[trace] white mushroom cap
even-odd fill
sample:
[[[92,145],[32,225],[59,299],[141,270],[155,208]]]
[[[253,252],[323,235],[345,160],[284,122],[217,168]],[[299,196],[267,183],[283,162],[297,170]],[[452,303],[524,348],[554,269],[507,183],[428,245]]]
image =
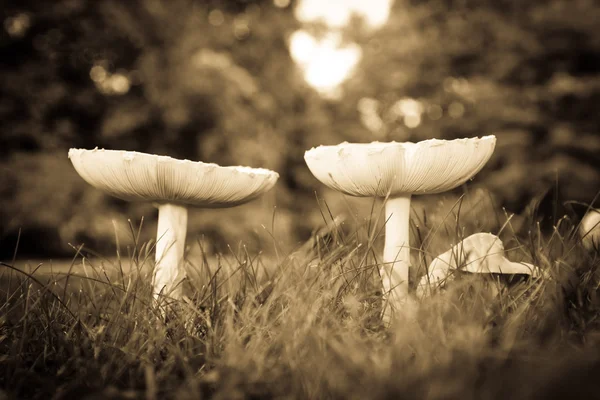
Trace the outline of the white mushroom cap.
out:
[[[437,287],[444,286],[446,279],[451,278],[452,271],[458,270],[471,273],[482,274],[516,274],[529,275],[534,277],[547,276],[540,268],[526,262],[512,262],[505,258],[504,246],[499,237],[490,233],[476,233],[464,239],[447,251],[435,258],[428,267],[428,274],[422,277],[417,289],[417,294],[423,294]]]
[[[315,177],[328,187],[353,196],[367,197],[408,194],[428,194],[444,192],[461,185],[481,170],[493,153],[496,141],[495,135],[478,138],[447,140],[431,139],[415,143],[407,142],[391,142],[385,143],[375,142],[363,144],[345,142],[335,146],[322,146],[306,151],[304,160]]]
[[[590,250],[594,249],[594,246],[600,246],[600,209],[594,209],[592,208],[586,213],[581,221],[580,227],[580,231],[579,231],[584,247]]]
[[[276,172],[266,169],[235,166],[224,167],[214,164],[175,159],[167,156],[160,156],[136,152],[98,149],[91,150],[77,149],[69,149],[69,157],[80,176],[91,185],[113,196],[130,201],[150,201],[160,203],[170,203],[211,208],[230,207],[250,201],[273,187],[279,176]]]

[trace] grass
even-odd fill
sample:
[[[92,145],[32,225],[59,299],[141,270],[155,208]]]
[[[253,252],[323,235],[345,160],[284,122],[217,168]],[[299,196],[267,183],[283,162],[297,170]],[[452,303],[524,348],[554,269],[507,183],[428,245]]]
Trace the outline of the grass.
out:
[[[226,257],[201,257],[188,263],[189,273],[185,301],[153,303],[149,284],[152,244],[136,245],[129,254],[108,262],[79,249],[71,267],[46,275],[20,269],[8,262],[1,265],[3,304],[0,308],[0,385],[9,399],[204,399],[497,399],[600,398],[600,300],[597,293],[600,280],[600,254],[584,250],[576,233],[577,226],[564,218],[546,235],[531,220],[524,235],[511,229],[511,218],[499,219],[499,229],[510,257],[532,262],[547,272],[549,277],[535,280],[486,278],[461,274],[447,290],[422,300],[416,314],[402,316],[389,328],[380,323],[381,302],[376,269],[381,246],[379,213],[349,229],[336,225],[326,208],[326,226],[316,232],[308,242],[290,254],[276,259],[250,255],[241,247]],[[414,257],[415,273],[422,275],[432,257],[477,226],[476,217],[463,210],[458,202],[446,216],[449,223],[430,225],[425,214],[413,217]]]

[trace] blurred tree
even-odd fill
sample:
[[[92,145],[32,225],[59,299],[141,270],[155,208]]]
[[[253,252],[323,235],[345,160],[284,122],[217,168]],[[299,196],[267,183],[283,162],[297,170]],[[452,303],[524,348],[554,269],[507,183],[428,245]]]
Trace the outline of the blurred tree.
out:
[[[278,204],[279,237],[293,242],[312,230],[318,210],[311,191],[319,185],[304,165],[303,152],[309,147],[343,141],[414,140],[497,134],[497,153],[476,179],[490,187],[502,203],[517,212],[558,180],[563,195],[571,199],[590,201],[599,189],[600,116],[593,109],[600,98],[600,38],[596,31],[600,13],[596,0],[476,0],[396,0],[386,26],[374,31],[357,17],[345,31],[346,39],[361,44],[364,56],[353,78],[344,83],[344,97],[338,101],[324,101],[305,82],[289,55],[287,38],[299,25],[292,13],[294,2],[280,9],[272,1],[218,0],[100,0],[0,1],[3,29],[0,33],[0,150],[0,257],[12,254],[17,232],[44,232],[44,247],[33,233],[22,244],[23,253],[69,252],[66,241],[84,241],[93,248],[113,243],[111,218],[124,212],[133,219],[154,214],[150,206],[130,205],[95,193],[75,174],[65,156],[69,147],[99,147],[143,151],[224,164],[241,164],[276,169],[282,182],[266,200],[228,211],[226,219],[220,211],[204,211],[191,214],[190,232],[222,236],[225,242],[260,240],[259,226],[271,220],[272,206]]]
[[[246,165],[275,169],[282,175],[282,181],[297,192],[292,196],[287,188],[277,190],[277,202],[283,221],[292,221],[292,214],[301,214],[309,206],[298,198],[312,195],[309,187],[295,184],[305,142],[300,137],[316,132],[325,133],[329,125],[327,116],[316,103],[322,102],[304,83],[288,53],[286,38],[297,24],[289,7],[282,9],[267,1],[221,1],[163,0],[108,1],[59,0],[49,4],[32,1],[7,2],[2,9],[4,28],[0,41],[0,145],[6,155],[0,163],[5,175],[2,184],[3,196],[0,207],[4,254],[11,253],[17,229],[53,232],[64,242],[85,235],[91,247],[113,242],[110,218],[115,210],[132,212],[125,203],[112,199],[81,204],[91,198],[80,193],[93,190],[74,175],[65,154],[69,147],[100,147],[141,151],[228,165]],[[272,209],[257,203],[230,213],[230,222],[224,221],[221,213],[208,211],[191,218],[191,232],[196,234],[194,220],[203,219],[202,229],[223,234],[232,243],[244,238],[265,220],[271,221]],[[293,232],[289,223],[284,228],[292,241],[311,230],[309,224],[300,222],[299,229]],[[21,243],[23,254],[36,251],[37,243]],[[89,213],[92,206],[93,213],[105,216],[103,224],[96,218],[81,218]],[[137,207],[138,212],[151,213],[151,208]],[[67,245],[54,249],[64,253]],[[27,158],[28,169],[21,168]],[[43,213],[51,213],[53,218],[46,218]]]
[[[600,98],[600,37],[597,32],[600,8],[594,0],[563,0],[541,1],[438,0],[422,1],[396,0],[387,24],[380,30],[368,31],[358,19],[346,33],[349,39],[363,45],[364,57],[354,77],[345,84],[346,99],[339,104],[340,119],[347,122],[335,125],[355,140],[420,140],[430,138],[452,138],[496,134],[498,145],[494,157],[476,179],[488,185],[504,205],[519,211],[532,198],[546,191],[557,180],[566,198],[589,202],[600,189],[600,116],[592,110]]]

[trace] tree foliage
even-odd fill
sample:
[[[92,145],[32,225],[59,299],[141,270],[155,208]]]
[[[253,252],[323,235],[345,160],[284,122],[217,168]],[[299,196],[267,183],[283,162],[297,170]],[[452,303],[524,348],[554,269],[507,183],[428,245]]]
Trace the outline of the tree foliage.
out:
[[[6,193],[2,200],[3,249],[7,250],[18,229],[57,232],[64,243],[73,239],[98,245],[114,242],[111,221],[117,211],[125,211],[132,219],[153,214],[151,207],[135,206],[133,210],[120,201],[91,195],[92,189],[76,176],[65,155],[69,147],[127,149],[228,165],[246,165],[278,170],[285,185],[267,205],[277,202],[282,220],[292,219],[285,214],[300,210],[289,191],[307,189],[297,184],[295,172],[302,159],[297,154],[304,143],[304,137],[327,129],[327,119],[317,107],[307,104],[320,102],[318,96],[307,88],[288,54],[286,37],[297,24],[290,9],[279,9],[268,2],[210,2],[179,0],[166,2],[154,0],[89,2],[64,0],[42,5],[38,2],[16,2],[4,10],[5,29],[2,39],[1,55],[0,145],[5,151],[2,188]],[[271,218],[272,209],[259,202],[231,212],[230,222],[224,221],[222,212],[202,213],[192,217],[191,233],[208,232],[225,235],[234,243]]]
[[[229,211],[198,211],[191,214],[191,235],[205,233],[233,244],[241,239],[257,244],[269,235],[258,227],[270,224],[276,204],[279,236],[293,243],[312,229],[319,215],[313,192],[319,185],[304,165],[303,154],[309,147],[343,141],[414,140],[497,134],[497,152],[476,180],[489,186],[501,204],[517,212],[558,178],[562,192],[571,200],[590,201],[599,189],[600,119],[594,109],[600,97],[600,38],[595,29],[600,10],[593,0],[515,1],[463,0],[395,1],[388,21],[381,29],[371,30],[357,17],[345,31],[346,39],[359,43],[363,51],[363,60],[343,88],[344,95],[340,101],[324,100],[308,87],[289,54],[287,39],[301,25],[293,16],[294,3],[281,10],[270,1],[214,0],[51,1],[5,1],[1,11],[4,27],[0,36],[0,190],[0,245],[3,255],[12,253],[18,230],[35,233],[21,245],[37,251],[71,251],[64,243],[84,241],[94,248],[115,243],[111,220],[122,214],[134,220],[155,215],[150,205],[130,205],[97,193],[78,177],[65,157],[69,147],[126,149],[219,163],[271,168],[282,175],[277,189],[263,200]],[[35,239],[43,231],[44,247]]]
[[[359,114],[364,125],[353,122],[345,126],[355,139],[418,140],[429,138],[453,138],[495,134],[499,140],[494,157],[478,178],[497,194],[501,203],[517,211],[557,181],[566,198],[590,202],[600,188],[600,159],[596,156],[600,146],[600,120],[594,110],[600,96],[600,39],[595,21],[600,17],[600,9],[596,2],[588,0],[517,1],[453,0],[411,1],[396,0],[388,23],[380,30],[369,32],[354,29],[348,34],[363,45],[364,58],[353,79],[346,83],[346,97],[341,106],[342,113],[349,119]],[[406,99],[416,100],[421,120],[417,127],[407,127]],[[375,101],[361,103],[364,97]]]

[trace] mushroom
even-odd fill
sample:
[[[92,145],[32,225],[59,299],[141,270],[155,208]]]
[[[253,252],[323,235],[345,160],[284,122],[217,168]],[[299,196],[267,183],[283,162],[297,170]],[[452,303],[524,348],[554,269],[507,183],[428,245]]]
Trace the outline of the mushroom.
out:
[[[426,275],[422,277],[417,287],[417,295],[422,296],[429,294],[443,287],[452,277],[452,273],[457,270],[479,274],[529,275],[533,277],[543,276],[541,270],[530,263],[509,261],[504,255],[504,247],[502,241],[496,236],[490,233],[476,233],[464,239],[433,260],[429,266]]]
[[[179,283],[185,274],[183,264],[187,224],[188,206],[194,206],[208,208],[224,208],[243,204],[263,194],[274,186],[279,176],[276,172],[266,169],[235,166],[222,167],[216,164],[181,160],[168,157],[129,151],[96,149],[92,150],[78,149],[70,149],[68,155],[75,169],[82,178],[91,185],[115,197],[129,201],[151,201],[158,209],[158,222],[153,286],[155,297],[161,294],[167,294],[176,299],[182,298],[182,289]]]
[[[345,142],[334,146],[319,146],[305,152],[305,160],[310,170],[317,179],[330,188],[352,196],[384,198],[386,223],[383,262],[380,268],[380,273],[387,306],[384,310],[384,320],[389,322],[394,310],[400,308],[408,299],[408,284],[410,260],[409,235],[409,224],[411,195],[440,193],[453,189],[464,183],[482,169],[491,156],[495,147],[496,139],[494,135],[479,138],[470,138],[451,140],[432,139],[415,143],[407,142],[377,142],[362,144]]]
[[[583,246],[589,251],[600,248],[600,209],[591,208],[587,212],[582,219],[580,225],[579,231],[581,238]]]

